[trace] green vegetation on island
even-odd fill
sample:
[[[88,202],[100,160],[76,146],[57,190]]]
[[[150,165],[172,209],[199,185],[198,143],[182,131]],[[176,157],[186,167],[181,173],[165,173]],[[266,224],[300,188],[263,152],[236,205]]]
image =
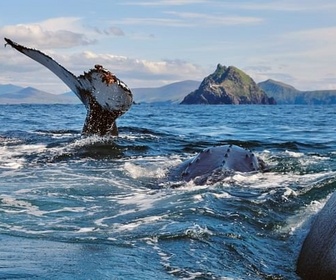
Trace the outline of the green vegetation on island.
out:
[[[244,72],[233,66],[226,67],[218,64],[215,72],[204,78],[198,89],[197,89],[186,96],[180,104],[276,104],[274,98],[269,98],[265,92],[257,86],[253,79],[246,74]]]

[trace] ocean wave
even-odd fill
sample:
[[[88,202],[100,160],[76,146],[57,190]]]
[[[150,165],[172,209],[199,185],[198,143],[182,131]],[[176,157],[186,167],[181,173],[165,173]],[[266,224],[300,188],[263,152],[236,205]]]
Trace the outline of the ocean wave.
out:
[[[223,278],[270,279],[295,279],[295,263],[299,248],[312,218],[336,189],[335,172],[336,155],[334,151],[335,141],[330,137],[333,123],[326,123],[326,127],[314,127],[309,134],[314,117],[303,118],[301,108],[292,114],[293,109],[254,107],[250,115],[236,107],[194,107],[164,108],[165,112],[170,114],[168,119],[154,107],[148,114],[141,115],[142,106],[135,108],[134,119],[121,120],[120,137],[83,137],[80,133],[85,114],[64,120],[64,114],[73,114],[73,107],[59,107],[58,116],[49,116],[50,107],[44,109],[46,122],[35,112],[37,108],[26,106],[25,119],[33,118],[32,122],[17,121],[16,125],[5,123],[0,133],[0,230],[5,250],[10,250],[5,241],[12,242],[14,250],[11,256],[20,256],[30,244],[35,244],[26,255],[41,257],[36,261],[40,266],[46,255],[50,257],[44,269],[58,259],[58,251],[67,260],[58,262],[57,267],[64,265],[68,261],[80,260],[80,264],[73,265],[77,269],[83,262],[83,256],[89,256],[86,264],[103,264],[107,269],[106,275],[128,275],[129,270],[146,269],[146,276],[159,274],[164,277],[219,279]],[[251,149],[269,165],[269,171],[262,173],[232,173],[217,180],[211,180],[204,185],[198,185],[193,182],[172,181],[167,175],[170,169],[209,146],[215,146],[233,144]],[[291,113],[287,120],[285,115],[278,116],[284,109]],[[323,118],[324,111],[333,110],[329,108],[318,111]],[[136,268],[129,267],[130,259]],[[196,114],[203,111],[202,119]],[[218,114],[213,117],[213,109]]]

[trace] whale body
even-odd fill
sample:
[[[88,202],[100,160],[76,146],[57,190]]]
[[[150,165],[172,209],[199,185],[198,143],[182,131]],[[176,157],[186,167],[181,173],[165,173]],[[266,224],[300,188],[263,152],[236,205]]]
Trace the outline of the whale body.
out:
[[[118,130],[115,122],[117,118],[126,112],[131,106],[133,102],[133,96],[130,89],[112,73],[100,65],[97,65],[86,73],[77,77],[55,61],[50,57],[38,50],[28,48],[18,44],[7,38],[5,38],[6,43],[18,51],[43,65],[56,75],[74,92],[85,106],[87,110],[87,114],[82,133],[86,135],[118,135]]]
[[[170,178],[174,180],[189,181],[193,180],[197,184],[202,184],[208,180],[209,178],[213,180],[218,180],[229,175],[233,172],[252,172],[264,170],[266,169],[265,163],[251,151],[236,145],[223,145],[207,148],[205,149],[194,157],[184,162],[171,171]]]
[[[297,264],[297,274],[305,280],[314,280],[318,279],[329,280],[336,279],[336,191],[329,199],[321,210],[316,215],[310,230],[303,243],[299,256]]]

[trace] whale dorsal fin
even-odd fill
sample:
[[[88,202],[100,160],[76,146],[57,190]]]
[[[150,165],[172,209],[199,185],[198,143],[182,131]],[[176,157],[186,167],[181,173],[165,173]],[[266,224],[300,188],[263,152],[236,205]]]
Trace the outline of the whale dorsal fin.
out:
[[[4,38],[7,43],[18,51],[24,54],[34,60],[38,62],[47,68],[60,78],[78,97],[84,105],[87,105],[87,101],[79,89],[83,87],[80,82],[76,76],[52,59],[52,58],[38,50],[26,47],[19,44],[7,38]]]

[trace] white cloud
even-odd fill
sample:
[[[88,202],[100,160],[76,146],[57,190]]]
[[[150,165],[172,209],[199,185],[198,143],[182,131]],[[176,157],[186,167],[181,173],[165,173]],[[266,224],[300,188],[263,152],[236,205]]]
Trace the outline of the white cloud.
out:
[[[268,51],[267,55],[275,57],[276,56],[278,60],[282,60],[292,67],[298,69],[299,65],[303,65],[304,71],[299,71],[298,74],[314,68],[316,73],[314,74],[324,73],[326,69],[334,67],[336,64],[336,58],[334,54],[336,42],[336,26],[326,27],[309,29],[297,31],[289,32],[274,37],[272,42],[273,46],[269,47],[270,51],[272,49],[276,51],[276,53],[272,53]]]
[[[80,46],[86,46],[95,42],[95,40],[89,38],[101,38],[101,36],[124,36],[123,31],[113,25],[109,27],[105,28],[100,25],[100,29],[89,27],[84,28],[80,18],[71,17],[69,18],[52,18],[41,22],[24,24],[8,25],[0,28],[0,33],[5,37],[12,39],[20,44],[38,49],[50,56],[74,74],[79,75],[93,67],[96,64],[101,64],[126,82],[130,87],[149,86],[159,86],[163,83],[172,82],[188,79],[194,79],[201,78],[203,74],[201,68],[191,63],[179,60],[156,60],[132,58],[114,55],[110,53],[98,53],[93,50],[79,52],[84,48],[78,48],[77,52],[61,51],[63,50],[54,51],[58,48],[66,48]],[[0,52],[0,70],[3,74],[0,78],[0,83],[12,83],[24,86],[31,86],[54,93],[59,93],[68,89],[61,81],[48,70],[36,62],[19,53],[15,50],[8,47],[4,52]]]
[[[193,25],[203,25],[201,26],[208,24],[218,26],[223,25],[227,25],[227,26],[231,25],[252,24],[259,23],[263,21],[263,19],[258,17],[236,16],[229,16],[222,14],[205,14],[201,13],[181,12],[165,12],[168,14],[174,15],[182,19],[187,20],[191,20],[193,23]]]
[[[0,27],[0,33],[4,36],[24,44],[41,47],[42,48],[67,48],[77,46],[87,45],[95,43],[95,40],[89,39],[81,30],[79,23],[80,19],[78,18],[56,18],[43,21],[38,23],[34,23],[11,25]]]
[[[186,61],[176,60],[161,60],[156,61],[143,59],[139,59],[115,55],[108,53],[96,53],[91,51],[79,52],[81,53],[64,54],[49,52],[44,52],[77,76],[94,67],[95,64],[100,64],[115,74],[131,88],[140,87],[152,87],[161,86],[165,84],[188,79],[195,80],[201,80],[207,73],[199,66]],[[23,86],[30,86],[53,93],[61,93],[70,90],[56,76],[43,66],[12,49],[8,48],[8,53],[0,52],[0,70],[3,74],[0,78],[0,84],[11,83]]]
[[[190,23],[180,19],[167,18],[157,17],[147,17],[139,18],[135,17],[133,18],[125,18],[117,21],[116,23],[126,25],[132,25],[137,26],[141,25],[154,26],[162,26],[181,27],[185,27],[192,26]]]
[[[326,0],[322,1],[308,0],[303,1],[281,0],[276,1],[262,0],[257,1],[247,1],[243,2],[239,1],[223,2],[217,2],[216,5],[221,4],[222,7],[237,9],[241,9],[263,11],[277,11],[294,12],[298,12],[313,11],[322,10],[329,11],[336,8],[336,4],[334,0]]]
[[[275,34],[267,40],[262,41],[258,47],[255,42],[250,43],[250,48],[245,51],[244,61],[239,61],[239,58],[235,57],[242,67],[245,70],[258,82],[271,78],[291,85],[301,90],[336,89],[336,76],[329,73],[335,73],[336,56],[334,56],[336,41],[336,26],[329,26],[320,28],[304,29],[301,26],[301,30]],[[243,53],[244,49],[237,48],[237,52]]]
[[[68,56],[66,63],[73,66],[72,67],[71,71],[76,72],[75,74],[78,75],[92,67],[96,64],[100,64],[114,73],[130,87],[149,86],[159,86],[163,84],[161,83],[174,82],[188,79],[197,80],[202,79],[205,73],[203,68],[199,66],[186,61],[178,60],[162,60],[156,61],[132,58],[123,56],[118,56],[110,54],[101,54],[90,52],[84,52]],[[74,67],[76,64],[76,70]]]
[[[315,28],[303,30],[287,33],[283,35],[283,39],[299,40],[312,41],[316,43],[317,44],[324,44],[327,42],[334,43],[332,44],[336,43],[336,26],[331,26],[327,27]]]
[[[264,20],[258,17],[238,16],[230,16],[214,14],[209,14],[182,12],[168,11],[164,13],[173,17],[173,18],[156,17],[130,18],[125,18],[114,23],[126,25],[140,26],[138,25],[154,26],[184,27],[214,26],[218,27],[222,26],[245,25],[258,24],[263,22]]]
[[[305,0],[304,3],[302,1],[282,0],[271,1],[267,0],[247,1],[237,1],[207,0],[160,0],[154,1],[135,1],[123,2],[122,5],[143,6],[180,6],[184,5],[205,4],[212,7],[232,9],[242,10],[273,11],[298,12],[322,10],[329,11],[336,8],[336,4],[334,0],[326,0],[322,1],[310,0]]]
[[[99,34],[107,35],[120,36],[125,36],[125,34],[122,29],[119,28],[115,26],[110,26],[110,27],[103,29],[97,28],[99,27],[94,27],[94,30]]]

